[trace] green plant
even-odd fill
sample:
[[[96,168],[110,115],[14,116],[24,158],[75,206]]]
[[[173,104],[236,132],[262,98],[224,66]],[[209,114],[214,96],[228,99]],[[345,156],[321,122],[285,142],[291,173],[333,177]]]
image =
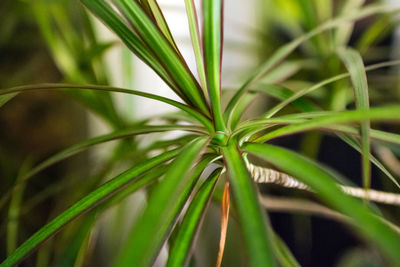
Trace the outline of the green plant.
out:
[[[221,197],[215,188],[219,180],[225,184],[222,221],[220,255],[222,255],[229,210],[228,183],[231,187],[234,215],[241,227],[248,257],[251,266],[299,265],[290,252],[273,231],[258,199],[258,193],[248,169],[255,157],[302,182],[312,189],[323,202],[350,219],[350,223],[361,236],[377,247],[387,260],[394,264],[400,264],[400,235],[387,220],[368,204],[355,199],[344,192],[338,184],[346,184],[346,179],[328,168],[295,152],[273,145],[268,141],[282,136],[317,129],[339,135],[362,152],[363,182],[366,191],[370,186],[370,161],[380,164],[370,153],[370,142],[377,141],[400,145],[400,135],[372,129],[370,124],[377,121],[399,121],[400,106],[396,105],[370,108],[369,103],[366,71],[386,66],[397,65],[398,60],[365,67],[359,53],[352,48],[336,47],[338,57],[349,72],[334,76],[295,93],[283,95],[283,100],[265,114],[251,120],[241,121],[241,115],[249,104],[246,98],[255,92],[286,91],[282,86],[259,84],[260,79],[278,66],[297,48],[306,41],[325,32],[374,14],[391,12],[390,8],[382,5],[365,6],[356,11],[330,20],[280,48],[267,59],[238,90],[223,110],[221,101],[222,15],[222,1],[203,0],[203,35],[200,37],[196,11],[192,0],[185,1],[198,71],[199,82],[189,69],[174,41],[160,8],[154,0],[141,1],[117,0],[111,4],[103,0],[82,0],[83,4],[118,36],[130,50],[154,70],[184,102],[179,102],[159,96],[133,90],[99,85],[45,84],[2,89],[0,103],[10,100],[10,94],[33,90],[64,90],[77,91],[86,90],[124,93],[145,97],[173,105],[181,111],[180,120],[185,120],[185,125],[166,119],[163,125],[149,125],[147,121],[130,126],[118,126],[114,132],[87,140],[73,146],[48,159],[19,178],[20,185],[44,168],[94,145],[135,135],[177,130],[187,132],[183,137],[162,142],[157,142],[138,152],[146,155],[144,159],[89,193],[38,231],[7,257],[1,266],[10,266],[16,263],[76,217],[89,210],[95,210],[97,215],[125,197],[141,188],[150,187],[148,203],[132,229],[124,247],[115,260],[115,266],[151,266],[165,241],[169,239],[170,249],[167,266],[180,266],[189,261],[194,240],[211,199]],[[306,101],[304,95],[323,86],[350,77],[356,109],[340,111],[320,110]],[[292,102],[300,110],[290,114],[274,116]],[[18,183],[8,196],[3,196],[1,204],[18,188]],[[152,158],[148,152],[163,151]],[[206,177],[204,170],[211,168],[212,173]],[[185,213],[185,203],[190,203]]]

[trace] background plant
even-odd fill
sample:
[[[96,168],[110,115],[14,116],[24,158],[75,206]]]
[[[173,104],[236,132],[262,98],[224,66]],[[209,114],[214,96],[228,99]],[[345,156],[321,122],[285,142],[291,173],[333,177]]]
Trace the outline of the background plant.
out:
[[[182,103],[159,96],[132,90],[101,85],[48,84],[1,89],[2,95],[32,90],[65,90],[75,92],[86,90],[127,93],[157,100],[176,106],[182,113],[178,119],[164,118],[162,124],[155,125],[149,120],[133,125],[117,124],[114,132],[81,142],[61,152],[22,175],[13,192],[3,197],[3,203],[18,190],[18,186],[45,167],[94,145],[108,141],[149,133],[178,130],[189,133],[174,140],[153,143],[144,149],[134,151],[135,155],[146,155],[132,163],[132,167],[101,185],[78,201],[37,232],[6,258],[4,266],[12,265],[70,221],[89,209],[93,218],[128,195],[144,186],[148,186],[148,203],[136,222],[122,249],[115,258],[115,265],[127,266],[131,265],[148,266],[154,261],[164,242],[168,239],[169,251],[167,266],[179,266],[190,260],[190,252],[208,204],[213,197],[223,199],[223,208],[220,255],[222,254],[229,208],[229,183],[233,201],[231,216],[238,220],[245,243],[249,264],[253,266],[297,265],[296,261],[271,228],[266,214],[261,207],[251,175],[247,170],[249,162],[265,165],[289,174],[308,185],[324,203],[351,219],[350,223],[361,236],[378,248],[388,262],[399,263],[399,235],[376,209],[345,194],[337,185],[348,183],[339,174],[297,153],[271,144],[270,140],[286,135],[317,129],[338,135],[361,151],[363,166],[363,183],[366,190],[370,185],[370,160],[377,162],[370,154],[370,142],[377,141],[398,144],[400,139],[397,134],[371,129],[370,122],[398,120],[399,105],[369,108],[366,71],[399,63],[394,61],[365,68],[360,55],[356,50],[335,45],[335,60],[342,63],[347,72],[292,93],[281,85],[260,83],[261,78],[279,67],[287,56],[313,37],[373,14],[393,12],[391,8],[382,5],[366,6],[352,13],[340,15],[281,47],[266,60],[250,77],[228,102],[226,108],[222,108],[221,95],[222,5],[220,1],[203,1],[203,31],[201,36],[193,2],[185,1],[197,65],[199,79],[190,71],[176,45],[159,7],[155,1],[116,1],[112,4],[101,0],[83,2],[85,6],[101,20],[141,59],[152,68],[171,88],[182,99]],[[316,106],[303,97],[306,93],[320,89],[323,85],[350,77],[354,94],[355,109],[344,110],[345,105],[330,111],[331,105]],[[239,120],[253,96],[258,91],[278,94],[283,100],[264,114],[246,121]],[[277,113],[292,102],[300,111],[287,114]],[[218,181],[225,185],[224,190],[214,190]],[[186,203],[190,203],[187,211],[183,212]],[[77,255],[85,255],[84,248]],[[104,112],[104,108],[99,108],[98,113]],[[153,150],[160,151],[154,157]],[[127,144],[121,143],[126,149]]]

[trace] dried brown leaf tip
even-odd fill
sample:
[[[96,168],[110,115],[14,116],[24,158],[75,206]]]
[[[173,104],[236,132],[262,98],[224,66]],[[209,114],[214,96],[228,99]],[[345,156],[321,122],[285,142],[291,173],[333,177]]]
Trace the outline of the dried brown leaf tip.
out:
[[[229,182],[226,182],[225,184],[222,201],[221,212],[222,212],[221,217],[221,230],[220,241],[219,250],[216,267],[220,267],[221,265],[225,246],[227,229],[228,225],[229,215],[230,200],[229,191]]]

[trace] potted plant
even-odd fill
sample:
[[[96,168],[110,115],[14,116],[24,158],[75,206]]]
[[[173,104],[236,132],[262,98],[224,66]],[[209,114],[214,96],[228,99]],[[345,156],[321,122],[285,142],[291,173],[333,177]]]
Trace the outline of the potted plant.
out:
[[[202,34],[200,34],[198,17],[193,0],[185,1],[193,48],[196,59],[198,78],[190,71],[176,44],[157,2],[152,0],[144,1],[117,0],[112,3],[102,0],[82,0],[83,5],[117,35],[130,50],[157,73],[180,98],[181,103],[158,95],[128,89],[96,84],[47,84],[23,86],[0,90],[3,103],[11,99],[10,94],[33,90],[101,91],[130,94],[148,98],[175,106],[181,113],[178,120],[165,119],[165,123],[156,125],[143,122],[130,126],[118,124],[113,132],[81,142],[55,155],[25,174],[19,183],[23,183],[45,167],[97,144],[113,140],[151,133],[180,130],[186,133],[177,139],[155,143],[139,152],[146,155],[143,159],[89,193],[56,217],[24,242],[2,262],[0,266],[11,266],[18,263],[29,253],[79,215],[90,210],[100,213],[130,194],[142,188],[150,187],[148,202],[132,229],[123,248],[115,259],[115,266],[152,266],[164,243],[169,240],[167,266],[181,266],[189,263],[192,248],[211,199],[215,198],[221,201],[222,212],[220,238],[217,266],[221,265],[230,214],[238,220],[243,238],[249,266],[299,266],[294,257],[272,228],[260,202],[255,182],[275,183],[283,186],[310,190],[327,205],[346,218],[355,231],[377,248],[387,261],[395,265],[400,264],[400,238],[398,229],[370,206],[368,200],[396,203],[399,196],[371,190],[370,161],[390,175],[383,165],[371,155],[370,144],[375,141],[400,144],[400,135],[371,128],[371,123],[377,121],[399,121],[400,105],[383,106],[370,108],[366,71],[399,64],[396,60],[365,67],[360,54],[350,47],[337,47],[337,56],[347,71],[293,93],[280,85],[260,83],[261,78],[275,69],[304,42],[325,32],[371,15],[393,11],[385,5],[365,6],[330,20],[279,48],[254,72],[229,100],[224,109],[222,103],[221,75],[223,12],[222,0],[204,0],[202,4]],[[271,140],[284,136],[316,129],[335,134],[359,150],[362,156],[363,189],[349,186],[340,174],[296,152],[272,144]],[[324,86],[348,78],[354,93],[355,108],[346,110],[322,110],[308,102],[303,96]],[[247,120],[240,119],[256,92],[271,94],[281,92],[282,101],[263,114]],[[296,112],[283,115],[279,112],[296,100]],[[12,195],[11,191],[1,199],[3,204]],[[216,192],[217,183],[222,184],[221,192]],[[353,196],[364,198],[364,203]]]

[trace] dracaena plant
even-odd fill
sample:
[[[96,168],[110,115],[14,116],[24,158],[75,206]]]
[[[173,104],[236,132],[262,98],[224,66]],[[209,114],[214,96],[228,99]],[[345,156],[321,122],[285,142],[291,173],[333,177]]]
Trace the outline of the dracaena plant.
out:
[[[155,0],[116,0],[111,2],[103,0],[82,0],[83,5],[116,34],[131,51],[157,73],[182,101],[176,101],[154,94],[102,85],[45,84],[1,89],[1,105],[18,92],[34,90],[104,91],[136,95],[169,104],[183,112],[177,123],[149,124],[149,120],[130,127],[119,125],[114,132],[83,141],[55,155],[34,168],[20,179],[20,183],[26,182],[29,178],[50,165],[100,143],[145,134],[178,130],[187,133],[178,138],[156,143],[139,152],[148,156],[89,193],[44,226],[23,243],[2,262],[1,266],[11,266],[19,262],[39,245],[81,214],[93,208],[100,213],[135,191],[151,186],[148,201],[129,234],[122,250],[117,253],[114,266],[151,266],[168,239],[167,266],[182,266],[189,263],[198,232],[212,197],[220,199],[222,208],[221,234],[217,265],[222,261],[230,213],[238,220],[245,243],[246,254],[250,266],[299,266],[296,260],[272,228],[258,198],[258,191],[254,181],[274,181],[286,185],[289,180],[301,187],[309,189],[327,205],[349,219],[347,223],[368,242],[376,247],[387,260],[395,265],[400,264],[400,235],[397,227],[389,222],[366,202],[353,197],[355,188],[346,187],[346,180],[334,171],[296,152],[271,144],[272,139],[316,129],[336,135],[351,144],[361,152],[364,189],[360,189],[365,199],[379,200],[370,191],[370,161],[377,165],[397,183],[383,165],[370,154],[370,143],[376,141],[400,145],[400,135],[370,128],[373,121],[399,121],[400,105],[369,108],[367,72],[382,67],[396,65],[399,61],[391,61],[365,67],[360,53],[349,47],[336,47],[337,58],[341,61],[347,72],[326,79],[293,94],[283,94],[283,100],[266,113],[244,121],[241,117],[256,92],[267,93],[286,89],[277,85],[258,86],[261,79],[276,68],[303,43],[320,34],[372,15],[394,11],[383,5],[367,6],[331,19],[278,49],[248,78],[229,100],[224,109],[222,103],[221,76],[223,13],[223,0],[202,0],[202,32],[193,0],[185,0],[190,33],[197,66],[197,75],[191,72],[176,44],[161,9]],[[324,86],[348,78],[354,93],[355,109],[339,111],[321,110],[308,103],[303,96]],[[280,111],[293,103],[298,111],[281,116]],[[218,196],[215,188],[224,183],[222,198]],[[257,158],[266,165],[255,166],[252,161]],[[1,199],[2,206],[15,189]]]

